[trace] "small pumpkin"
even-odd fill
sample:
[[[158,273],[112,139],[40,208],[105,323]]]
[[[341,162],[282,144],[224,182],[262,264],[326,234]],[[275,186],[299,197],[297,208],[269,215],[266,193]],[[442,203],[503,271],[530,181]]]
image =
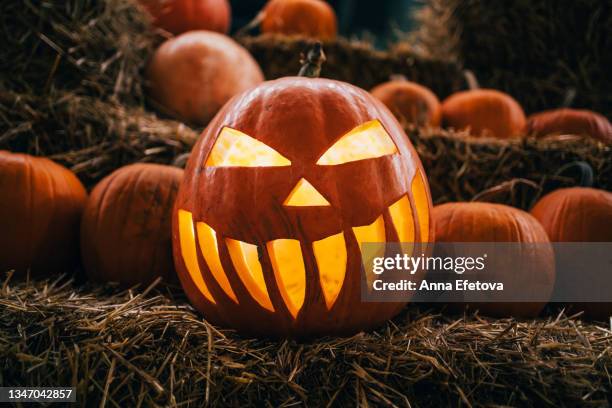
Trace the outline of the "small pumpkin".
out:
[[[155,53],[147,71],[151,97],[155,103],[168,113],[184,121],[199,125],[205,125],[231,97],[262,82],[264,78],[260,68],[247,50],[225,35],[207,31],[192,31],[170,39],[163,43]]]
[[[207,30],[222,33],[227,33],[229,29],[231,17],[231,9],[228,0],[139,0],[142,5],[146,8],[153,18],[154,25],[176,35],[195,30]]]
[[[84,211],[81,227],[81,238],[82,256],[87,276],[94,281],[108,281],[119,282],[126,286],[141,284],[146,285],[161,276],[166,282],[177,281],[173,266],[171,236],[171,211],[183,173],[182,169],[169,166],[153,164],[134,164],[120,168],[102,180],[93,190]]]
[[[541,198],[532,209],[531,213],[543,226],[552,242],[612,242],[612,193],[607,191],[582,187],[575,187],[555,190]],[[612,303],[592,302],[590,303],[578,303],[573,306],[584,311],[585,316],[605,321],[612,313]]]
[[[599,113],[588,110],[563,108],[541,112],[530,116],[527,121],[526,128],[526,133],[540,137],[563,134],[579,135],[588,136],[606,143],[612,143],[612,125],[608,119]]]
[[[265,83],[236,97],[225,106],[203,132],[190,157],[174,210],[173,237],[176,268],[188,298],[209,320],[247,333],[268,336],[306,336],[353,333],[379,325],[399,312],[404,303],[366,303],[361,301],[362,259],[360,244],[364,242],[429,242],[431,199],[422,165],[411,143],[390,111],[369,93],[347,83],[319,78],[287,77]]]
[[[527,249],[520,259],[488,259],[486,273],[477,277],[486,281],[507,280],[509,276],[517,277],[515,281],[528,283],[536,281],[547,287],[547,293],[539,293],[538,296],[550,296],[554,287],[555,275],[554,254],[545,231],[535,218],[526,212],[506,205],[490,203],[472,202],[468,203],[448,203],[435,206],[432,213],[435,226],[435,242],[510,242],[532,244],[540,244],[537,251]],[[546,303],[522,302],[490,302],[475,305],[482,313],[493,316],[536,317],[541,311]]]
[[[379,85],[371,90],[372,95],[373,95],[386,105],[401,123],[406,123],[418,126],[427,126],[436,127],[440,126],[441,110],[440,103],[437,97],[432,91],[425,87],[414,82],[408,81],[404,78],[397,78]]]
[[[276,33],[288,35],[300,35],[315,38],[322,40],[330,40],[335,38],[337,34],[337,20],[336,15],[333,9],[329,4],[322,0],[270,0],[266,5],[262,12],[261,31],[264,33]]]
[[[444,125],[459,130],[468,130],[471,135],[478,137],[489,136],[501,139],[521,137],[526,121],[524,111],[518,102],[508,94],[493,89],[474,89],[455,93],[442,102],[442,120]]]
[[[14,268],[18,275],[25,275],[28,270],[34,275],[69,272],[78,262],[78,234],[80,217],[87,197],[85,189],[76,176],[66,168],[48,159],[4,151],[0,151],[0,239],[0,274]]]

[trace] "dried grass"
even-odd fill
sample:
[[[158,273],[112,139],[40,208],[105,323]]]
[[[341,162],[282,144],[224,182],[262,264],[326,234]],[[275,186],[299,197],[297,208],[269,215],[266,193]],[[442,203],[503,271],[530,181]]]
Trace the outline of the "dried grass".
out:
[[[592,170],[592,183],[587,184],[605,190],[612,191],[612,146],[587,138],[567,135],[538,139],[531,138],[511,140],[503,140],[475,138],[466,133],[434,129],[413,129],[407,128],[407,132],[423,163],[427,174],[434,202],[483,200],[499,202],[528,210],[540,196],[556,188],[585,185],[581,168],[586,167]]]
[[[144,83],[141,73],[151,53],[162,37],[150,29],[148,16],[138,8],[134,0],[67,0],[63,1],[45,0],[2,0],[0,6],[0,84],[14,92],[45,96],[58,91],[69,91],[78,95],[89,95],[100,99],[140,105],[144,100]]]
[[[46,97],[42,97],[5,91],[0,88],[0,148],[49,157],[69,167],[89,186],[122,165],[137,162],[171,163],[178,157],[189,150],[199,133],[179,122],[161,119],[139,107],[128,107],[112,102],[104,102],[95,97],[81,96],[66,92]]]
[[[21,385],[74,386],[81,406],[283,406],[441,406],[454,405],[477,406],[609,406],[612,384],[609,370],[612,365],[612,332],[603,326],[561,314],[535,320],[491,319],[474,314],[449,317],[411,307],[394,320],[375,331],[346,338],[324,338],[309,342],[283,341],[242,338],[234,333],[211,326],[190,308],[178,291],[162,286],[145,290],[119,291],[110,287],[81,286],[59,277],[56,281],[20,283],[4,280],[0,295],[0,386]]]

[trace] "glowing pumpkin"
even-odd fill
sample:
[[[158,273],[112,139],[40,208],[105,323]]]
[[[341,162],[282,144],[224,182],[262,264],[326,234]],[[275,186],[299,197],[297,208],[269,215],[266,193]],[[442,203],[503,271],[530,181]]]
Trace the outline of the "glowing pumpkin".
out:
[[[66,168],[47,159],[23,154],[16,154],[0,150],[0,239],[0,274],[14,269],[18,275],[25,275],[28,270],[35,275],[72,272],[72,268],[78,261],[78,233],[80,217],[87,197],[85,189],[76,176]]]
[[[335,38],[337,34],[337,21],[335,13],[332,7],[324,1],[320,0],[270,0],[266,5],[262,12],[261,31],[264,33],[278,33],[288,35],[298,35],[325,40],[330,40]]]
[[[475,137],[488,136],[503,139],[521,137],[526,121],[524,111],[518,102],[509,95],[499,91],[490,89],[474,89],[455,93],[442,102],[442,120],[444,125],[459,130],[467,130]]]
[[[147,75],[150,87],[150,94],[154,102],[163,110],[179,119],[199,125],[205,125],[231,97],[263,82],[263,75],[259,67],[247,50],[225,35],[206,31],[192,31],[166,41],[156,51],[148,68]]]
[[[524,243],[528,244],[519,259],[487,259],[487,269],[472,280],[526,283],[520,288],[522,292],[528,289],[531,282],[537,282],[547,288],[545,293],[538,293],[537,297],[547,297],[552,294],[555,278],[554,252],[545,231],[535,218],[528,213],[518,209],[500,204],[472,202],[468,203],[448,203],[436,206],[433,210],[433,218],[436,242],[481,242],[490,243],[495,242]],[[546,304],[539,302],[491,302],[473,305],[484,314],[495,316],[533,317],[538,315]],[[446,254],[454,257],[466,254]],[[530,244],[538,244],[536,251]]]
[[[612,143],[612,125],[608,119],[602,115],[592,111],[565,108],[542,112],[532,115],[528,118],[526,128],[526,133],[540,137],[563,134],[578,135],[588,136],[606,143]]]
[[[81,237],[82,257],[87,276],[94,281],[110,281],[119,282],[126,286],[138,284],[146,285],[158,277],[163,277],[165,281],[176,281],[172,256],[171,229],[172,209],[183,171],[175,167],[153,164],[135,164],[120,168],[101,181],[93,190],[84,212],[81,227]]]
[[[372,89],[371,93],[385,104],[401,122],[405,122],[417,126],[429,126],[436,127],[440,125],[441,112],[440,103],[435,94],[430,90],[423,86],[405,79],[395,79],[379,85]]]
[[[154,25],[176,35],[189,31],[200,30],[208,30],[223,33],[227,33],[230,25],[231,9],[228,0],[139,0],[144,6],[153,18]]]
[[[347,334],[381,324],[399,311],[403,303],[361,303],[361,242],[428,242],[430,235],[430,194],[421,163],[400,125],[384,106],[368,93],[349,84],[332,80],[289,77],[268,82],[233,99],[206,128],[192,152],[175,206],[173,229],[175,263],[179,277],[190,300],[211,321],[255,334],[308,336],[323,334]]]

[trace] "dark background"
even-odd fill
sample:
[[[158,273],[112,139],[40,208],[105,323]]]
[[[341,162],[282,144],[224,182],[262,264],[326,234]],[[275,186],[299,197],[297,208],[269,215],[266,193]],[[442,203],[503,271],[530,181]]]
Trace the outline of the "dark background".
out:
[[[373,39],[377,46],[384,47],[396,38],[396,31],[406,32],[410,30],[412,22],[410,18],[410,11],[419,5],[417,0],[328,0],[328,2],[336,11],[338,18],[339,31],[341,35],[350,38],[354,37],[359,38],[367,37]],[[268,0],[231,0],[233,18],[232,33],[252,20],[263,7]]]

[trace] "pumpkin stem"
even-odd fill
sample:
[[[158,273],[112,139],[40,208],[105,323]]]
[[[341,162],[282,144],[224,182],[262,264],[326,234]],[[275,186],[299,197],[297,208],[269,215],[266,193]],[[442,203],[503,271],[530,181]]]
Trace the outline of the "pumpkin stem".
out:
[[[401,74],[393,74],[389,76],[390,81],[401,82],[408,82],[408,80],[405,75]]]
[[[318,78],[320,75],[322,64],[326,61],[326,57],[324,52],[322,46],[321,42],[316,41],[313,45],[307,52],[306,56],[302,53],[301,57],[300,62],[302,66],[298,74],[301,77]]]
[[[575,161],[566,164],[559,168],[554,174],[553,180],[564,180],[571,179],[574,185],[582,187],[593,187],[594,183],[594,171],[591,165],[584,161]],[[555,188],[566,187],[562,185]]]
[[[470,70],[464,70],[463,73],[467,83],[470,90],[473,90],[480,89],[480,86],[476,77],[474,73]]]
[[[262,10],[248,23],[244,26],[235,32],[235,37],[241,37],[245,35],[250,31],[254,29],[259,26],[262,22],[265,16],[265,12]]]
[[[482,202],[503,203],[509,201],[518,206],[525,207],[524,198],[532,196],[532,192],[535,191],[538,195],[541,193],[542,187],[538,184],[528,179],[519,178],[515,178],[489,188],[473,196],[471,201],[476,202]]]
[[[562,103],[561,108],[567,108],[571,107],[575,99],[576,95],[576,89],[572,87],[567,90],[564,96],[563,102]]]

